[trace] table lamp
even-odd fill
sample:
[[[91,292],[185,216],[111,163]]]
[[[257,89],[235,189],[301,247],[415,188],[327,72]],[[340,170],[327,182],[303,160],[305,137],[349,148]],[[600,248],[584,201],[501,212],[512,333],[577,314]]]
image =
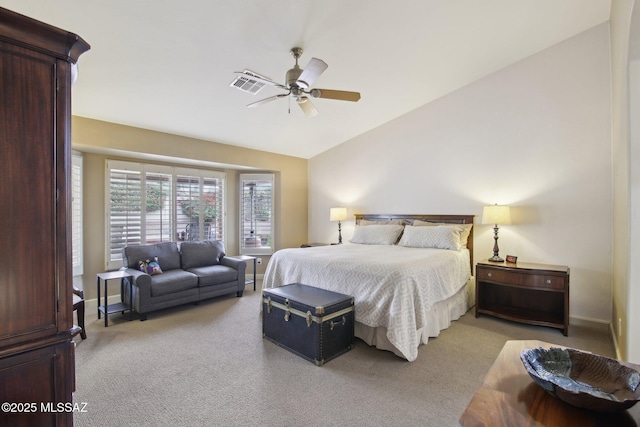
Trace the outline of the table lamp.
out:
[[[336,208],[331,208],[330,213],[330,221],[338,221],[338,228],[339,236],[338,243],[340,244],[342,243],[341,228],[341,221],[347,219],[347,209],[343,207],[334,207]]]
[[[499,257],[498,236],[499,225],[506,225],[511,224],[510,210],[509,206],[501,205],[485,206],[483,209],[482,224],[494,224],[494,238],[493,257],[489,258],[489,261],[494,262],[503,262],[504,260]]]

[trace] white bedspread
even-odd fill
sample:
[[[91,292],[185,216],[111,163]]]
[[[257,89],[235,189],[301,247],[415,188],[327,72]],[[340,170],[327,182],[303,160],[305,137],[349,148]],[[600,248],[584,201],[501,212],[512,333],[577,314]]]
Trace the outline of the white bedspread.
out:
[[[408,248],[392,245],[371,245],[343,244],[299,249],[286,249],[278,251],[272,256],[264,275],[263,288],[270,288],[292,283],[301,283],[354,296],[356,321],[372,327],[386,327],[388,340],[410,361],[415,360],[420,342],[415,332],[426,326],[427,313],[433,304],[451,297],[462,288],[470,277],[470,262],[468,249],[458,252],[449,250]]]

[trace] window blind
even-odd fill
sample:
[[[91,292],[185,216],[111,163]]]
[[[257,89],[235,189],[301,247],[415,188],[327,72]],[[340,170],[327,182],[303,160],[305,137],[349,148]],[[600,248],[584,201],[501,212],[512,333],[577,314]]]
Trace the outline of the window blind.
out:
[[[240,253],[250,255],[268,255],[273,253],[274,249],[274,174],[240,174],[240,244]]]
[[[225,174],[221,172],[171,167],[158,165],[108,160],[107,164],[108,184],[108,193],[107,269],[111,270],[122,267],[122,250],[126,245],[155,243],[169,241],[181,242],[187,240],[224,240],[224,190]]]
[[[83,274],[83,199],[82,201],[83,187],[82,177],[83,175],[83,160],[82,155],[72,154],[72,168],[71,172],[72,180],[72,256],[73,276],[79,276]]]

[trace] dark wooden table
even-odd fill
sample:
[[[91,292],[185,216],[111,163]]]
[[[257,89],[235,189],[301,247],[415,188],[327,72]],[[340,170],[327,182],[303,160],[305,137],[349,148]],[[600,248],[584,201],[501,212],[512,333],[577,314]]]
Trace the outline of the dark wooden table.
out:
[[[568,335],[569,323],[569,267],[545,264],[493,262],[485,260],[477,263],[476,268],[476,318],[481,313],[499,317],[505,319],[529,324],[546,326],[561,329],[564,335]]]
[[[108,316],[113,313],[129,311],[129,320],[132,320],[132,314],[134,310],[133,305],[129,305],[125,302],[121,302],[109,304],[108,301],[108,280],[120,279],[121,291],[122,293],[123,279],[133,277],[124,270],[117,270],[97,274],[97,299],[98,305],[97,310],[98,319],[102,318],[100,313],[104,313],[105,321],[105,327],[108,327]],[[104,286],[104,301],[103,305],[100,305],[100,282],[102,278]],[[131,298],[133,298],[132,287],[132,280],[129,280],[129,294]]]
[[[583,427],[617,426],[615,427],[640,426],[640,403],[625,411],[612,413],[596,412],[572,406],[550,395],[534,382],[525,369],[520,358],[521,350],[538,347],[549,348],[556,345],[534,340],[507,341],[487,375],[459,420],[461,427],[486,426],[496,427],[531,426],[560,427],[576,426]],[[640,365],[625,363],[629,367],[640,370]]]

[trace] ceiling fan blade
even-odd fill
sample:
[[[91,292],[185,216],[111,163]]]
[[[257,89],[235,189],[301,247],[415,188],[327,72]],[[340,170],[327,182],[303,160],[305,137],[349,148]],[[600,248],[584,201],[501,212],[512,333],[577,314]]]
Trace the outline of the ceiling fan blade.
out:
[[[317,115],[318,113],[317,109],[315,107],[308,97],[304,96],[297,98],[297,103],[307,117],[312,117]]]
[[[344,91],[337,90],[321,89],[313,89],[309,92],[312,97],[317,98],[322,98],[340,100],[347,101],[356,102],[360,100],[361,96],[359,92]]]
[[[290,94],[277,94],[279,95],[272,96],[252,103],[247,105],[247,107],[254,108],[259,106],[270,102],[275,100],[279,98],[288,96]]]
[[[316,58],[312,58],[302,72],[299,77],[297,81],[299,86],[305,88],[310,88],[317,79],[329,66],[322,60]]]
[[[283,85],[275,82],[269,79],[252,73],[244,72],[240,72],[236,71],[235,74],[240,74],[248,78],[249,79],[264,83],[265,84],[276,87],[286,89],[288,89]]]

